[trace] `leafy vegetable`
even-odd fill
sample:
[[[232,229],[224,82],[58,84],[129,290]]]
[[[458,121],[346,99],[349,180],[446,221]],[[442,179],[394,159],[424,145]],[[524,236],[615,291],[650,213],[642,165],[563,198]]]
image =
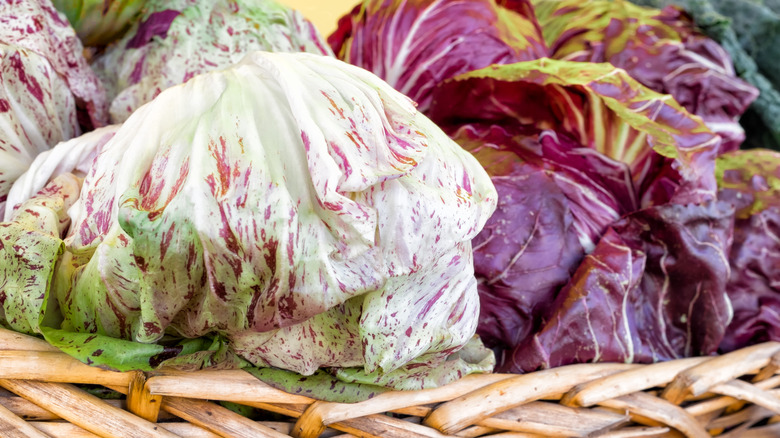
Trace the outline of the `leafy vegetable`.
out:
[[[409,379],[380,379],[381,385],[428,385],[458,377],[455,362],[445,360],[470,340],[476,327],[478,303],[470,243],[495,208],[496,192],[480,165],[413,107],[413,103],[368,72],[320,55],[255,52],[234,67],[205,74],[165,91],[133,114],[104,146],[85,179],[78,203],[71,209],[73,221],[52,290],[60,307],[63,324],[49,327],[47,337],[106,367],[123,368],[123,363],[157,365],[183,356],[180,338],[215,337],[225,341],[228,350],[217,348],[223,361],[235,361],[236,353],[253,364],[311,374],[323,366],[348,370],[351,381],[374,379],[407,367]],[[461,373],[490,369],[490,359],[480,358],[480,364],[462,364]],[[81,348],[84,334],[96,335],[88,350]],[[146,344],[161,344],[166,350],[150,352]],[[120,346],[102,337],[131,341]],[[112,359],[120,347],[124,363]],[[220,366],[212,355],[204,364]],[[195,355],[181,359],[190,367]],[[429,367],[423,374],[412,365]]]
[[[32,197],[58,175],[65,173],[72,173],[81,178],[88,173],[92,163],[103,147],[113,136],[120,125],[110,125],[95,130],[70,140],[58,144],[53,148],[37,155],[30,165],[27,171],[15,181],[8,194],[4,221],[9,221],[15,208]]]
[[[115,123],[122,122],[136,109],[153,98],[163,90],[186,81],[196,75],[220,68],[227,67],[241,60],[247,53],[257,50],[280,52],[295,52],[302,51],[328,55],[332,53],[312,24],[298,13],[271,0],[221,0],[194,3],[188,0],[151,0],[145,2],[142,18],[119,40],[94,61],[93,66],[106,85],[111,103],[111,120]]]
[[[132,23],[138,18],[145,3],[143,0],[52,0],[55,7],[60,11],[64,13],[84,44],[88,46],[103,46],[121,37],[123,33],[127,31]]]
[[[79,135],[83,130],[102,125],[106,118],[105,99],[101,85],[83,57],[81,44],[65,19],[47,2],[18,1],[0,3],[0,127],[0,195],[0,216],[3,215],[8,190],[16,178],[25,171],[35,156],[62,141]]]
[[[466,0],[454,2],[427,0],[365,0],[340,20],[338,28],[327,40],[339,58],[373,72],[418,103],[420,111],[426,112],[429,106],[431,90],[441,81],[466,72],[495,64],[504,64],[540,58],[548,54],[529,0]]]
[[[652,92],[612,65],[543,59],[487,68],[455,77],[434,89],[431,115],[465,149],[471,152],[490,174],[500,196],[497,210],[474,241],[475,265],[482,307],[478,332],[489,346],[505,351],[505,360],[510,360],[512,352],[541,330],[550,318],[566,316],[554,304],[563,286],[583,294],[592,293],[571,275],[588,276],[577,269],[585,255],[599,248],[606,232],[623,216],[644,214],[669,205],[709,202],[715,199],[714,160],[721,139],[667,95]],[[623,261],[617,273],[628,276],[624,269],[635,266],[637,279],[643,278],[642,267]],[[690,216],[704,218],[721,212],[691,207]],[[659,210],[657,224],[669,220],[668,227],[685,227]],[[713,224],[721,224],[719,215],[711,219]],[[707,273],[720,274],[714,267]],[[712,249],[726,251],[723,245]],[[638,241],[637,252],[644,247]],[[558,348],[546,343],[544,348]],[[719,278],[708,279],[717,284]]]
[[[0,222],[0,304],[2,308],[0,315],[0,323],[14,330],[27,333],[38,333],[39,320],[55,268],[56,261],[63,250],[62,236],[70,222],[66,213],[68,209],[78,197],[79,183],[77,178],[71,174],[62,174],[56,178],[35,196],[21,205],[8,222]]]
[[[561,287],[569,281],[572,272],[583,256],[585,251],[579,240],[569,200],[550,174],[542,168],[508,157],[516,168],[510,173],[493,173],[493,181],[497,189],[499,199],[498,208],[479,235],[473,240],[475,273],[481,281],[478,286],[481,299],[479,332],[484,341],[493,348],[510,349],[527,338],[540,323]],[[463,137],[455,137],[463,144]]]
[[[751,147],[780,149],[780,86],[778,82],[777,63],[778,57],[771,55],[779,50],[775,45],[778,22],[778,9],[771,7],[770,2],[762,2],[751,0],[632,0],[634,3],[659,7],[674,5],[681,7],[691,14],[697,25],[709,36],[720,43],[733,59],[735,68],[740,77],[759,89],[760,94],[743,119],[748,137],[745,143]]]
[[[607,361],[647,363],[697,355],[709,355],[715,353],[731,318],[731,308],[725,289],[729,268],[725,255],[731,235],[733,208],[726,204],[710,202],[704,205],[666,205],[653,207],[633,213],[613,224],[602,238],[594,251],[587,256],[574,274],[570,283],[561,291],[552,307],[551,316],[540,330],[516,349],[502,366],[502,371],[523,372],[573,363]]]
[[[689,111],[702,117],[709,128],[724,138],[720,151],[736,150],[746,136],[738,120],[759,93],[755,88],[736,77],[730,56],[714,41],[697,32],[691,20],[677,9],[668,8],[661,11],[637,6],[622,0],[573,1],[534,0],[535,11],[543,29],[545,39],[552,51],[552,57],[574,61],[607,62],[624,69],[637,81],[658,92],[671,95]]]
[[[780,154],[773,151],[755,149],[748,151],[736,151],[718,158],[717,167],[720,198],[733,204],[736,208],[733,244],[730,256],[731,274],[728,285],[728,293],[734,308],[734,318],[721,345],[722,351],[730,351],[767,340],[780,340],[780,279],[777,268],[780,263],[780,170]]]
[[[670,97],[658,94],[636,82],[623,71],[605,63],[601,64],[543,59],[509,65],[489,67],[461,75],[440,85],[435,91],[430,116],[448,131],[453,132],[465,124],[476,123],[500,126],[512,135],[523,128],[539,131],[549,129],[565,135],[577,144],[627,166],[632,179],[620,182],[634,198],[621,200],[632,209],[674,201],[681,203],[698,202],[715,198],[714,159],[720,138],[707,129],[700,119],[693,117]]]

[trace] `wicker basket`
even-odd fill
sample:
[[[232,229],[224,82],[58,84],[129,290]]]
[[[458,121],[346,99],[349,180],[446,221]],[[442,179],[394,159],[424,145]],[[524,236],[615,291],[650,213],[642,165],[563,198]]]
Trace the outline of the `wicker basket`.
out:
[[[345,436],[375,437],[541,437],[595,436],[612,437],[737,437],[780,437],[780,374],[780,343],[766,343],[718,357],[692,358],[651,365],[603,364],[574,365],[522,375],[489,374],[471,375],[445,387],[419,391],[385,393],[357,404],[325,403],[271,388],[244,371],[156,372],[113,372],[87,366],[37,339],[0,329],[0,385],[8,391],[0,394],[0,437],[23,437],[290,437]],[[257,408],[269,421],[253,421],[214,402],[227,401]],[[106,400],[95,396],[73,384],[100,385],[126,395],[122,400]]]

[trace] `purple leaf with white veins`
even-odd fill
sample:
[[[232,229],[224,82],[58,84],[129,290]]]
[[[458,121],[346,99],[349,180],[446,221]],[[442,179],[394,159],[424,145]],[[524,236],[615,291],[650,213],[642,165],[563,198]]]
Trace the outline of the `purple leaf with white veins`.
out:
[[[647,363],[715,353],[732,316],[732,309],[725,290],[730,271],[727,256],[731,243],[734,208],[725,203],[713,201],[697,205],[662,205],[641,210],[625,217],[611,226],[592,253],[586,256],[569,283],[559,294],[542,328],[512,352],[511,356],[501,367],[502,371],[523,372],[581,362],[622,362]]]
[[[426,113],[430,105],[432,89],[440,82],[459,74],[496,64],[504,64],[540,58],[549,55],[529,0],[465,0],[453,1],[431,0],[365,0],[339,20],[338,28],[327,40],[340,59],[373,72],[419,104],[420,111]]]

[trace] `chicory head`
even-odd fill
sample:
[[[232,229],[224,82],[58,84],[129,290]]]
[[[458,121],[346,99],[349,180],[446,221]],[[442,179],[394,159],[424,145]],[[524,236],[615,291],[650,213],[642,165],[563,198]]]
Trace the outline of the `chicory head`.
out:
[[[541,329],[557,311],[552,306],[563,287],[574,287],[572,277],[585,255],[597,249],[605,234],[618,219],[648,208],[712,201],[715,197],[714,162],[720,138],[668,96],[651,91],[611,65],[545,59],[487,68],[456,77],[436,87],[431,114],[463,148],[471,152],[490,174],[499,194],[498,209],[474,241],[475,269],[479,282],[481,318],[478,330],[487,344],[508,354]],[[690,213],[707,217],[710,212]]]
[[[221,336],[234,352],[254,364],[310,374],[321,367],[355,368],[357,373],[389,373],[412,363],[433,368],[471,339],[477,323],[478,301],[470,244],[496,206],[496,191],[477,161],[416,110],[412,102],[368,72],[327,56],[254,52],[234,67],[202,75],[165,91],[130,117],[95,159],[73,211],[73,221],[54,287],[64,321],[60,329],[150,344],[169,336],[186,337]]]
[[[78,136],[82,130],[105,124],[106,118],[104,90],[82,54],[83,47],[65,18],[46,1],[0,2],[0,127],[0,188],[0,217],[4,212],[7,195],[12,183],[26,170],[36,155],[65,140]]]
[[[220,0],[205,2],[194,2],[186,0],[155,0],[145,2],[142,16],[123,37],[95,59],[93,66],[105,84],[111,104],[110,111],[112,123],[121,123],[137,108],[151,100],[163,90],[186,81],[196,75],[232,65],[252,51],[261,50],[275,52],[308,52],[328,55],[332,53],[313,25],[298,12],[281,5],[272,0]]]

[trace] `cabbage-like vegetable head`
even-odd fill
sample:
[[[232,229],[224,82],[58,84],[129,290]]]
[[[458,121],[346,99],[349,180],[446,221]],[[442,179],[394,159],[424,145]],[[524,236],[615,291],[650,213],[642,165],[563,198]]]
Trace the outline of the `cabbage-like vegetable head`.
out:
[[[0,2],[0,127],[0,217],[3,216],[7,195],[12,183],[26,170],[36,155],[63,141],[79,135],[83,130],[104,124],[107,116],[103,88],[82,54],[83,47],[65,18],[46,1]]]
[[[153,0],[145,2],[142,17],[125,35],[96,59],[93,65],[106,86],[111,105],[110,110],[112,123],[121,123],[136,109],[153,98],[163,90],[186,81],[196,75],[216,69],[227,67],[241,60],[246,54],[256,50],[276,52],[308,52],[328,55],[332,53],[313,25],[299,13],[271,0],[219,0],[204,2],[194,2],[187,0]]]
[[[584,283],[572,277],[586,254],[598,249],[605,233],[622,217],[656,207],[711,201],[715,198],[714,161],[720,138],[672,99],[649,90],[612,65],[543,59],[482,69],[452,78],[435,89],[430,113],[460,145],[473,154],[489,173],[499,193],[498,209],[474,241],[475,265],[481,300],[481,318],[478,330],[488,345],[509,352],[526,342],[554,316],[563,317],[555,299],[563,287],[584,294]],[[719,209],[697,211],[693,206],[687,214],[695,218],[716,215],[717,233],[728,233],[728,220],[721,221]],[[669,226],[684,229],[690,225],[673,222],[674,213],[642,213],[657,216],[655,223],[670,221]],[[711,282],[721,286],[726,282],[714,276],[726,272],[714,261]],[[634,266],[623,259],[620,269]],[[559,345],[554,342],[544,347],[554,349]],[[642,250],[644,243],[636,243],[637,252]],[[714,296],[724,295],[722,290],[712,292]]]
[[[409,1],[391,0],[365,0],[339,21],[339,27],[328,39],[338,58],[371,71],[417,102],[419,110],[426,113],[430,103],[430,92],[438,83],[453,76],[493,64],[504,64],[540,58],[548,54],[529,0],[475,0],[455,1],[413,0]]]
[[[190,338],[217,335],[235,353],[254,364],[310,374],[320,367],[351,369],[350,378],[407,386],[418,380],[382,380],[386,374],[402,368],[413,374],[416,365],[434,368],[471,339],[477,323],[478,301],[470,244],[496,206],[496,191],[477,161],[416,110],[411,101],[368,72],[327,56],[255,52],[232,68],[201,75],[165,91],[130,117],[99,154],[84,182],[79,202],[71,209],[74,218],[54,288],[64,320],[61,330],[129,340],[135,345],[157,343],[166,335]],[[146,357],[147,366],[159,365],[161,359]],[[442,374],[457,377],[457,371]]]

